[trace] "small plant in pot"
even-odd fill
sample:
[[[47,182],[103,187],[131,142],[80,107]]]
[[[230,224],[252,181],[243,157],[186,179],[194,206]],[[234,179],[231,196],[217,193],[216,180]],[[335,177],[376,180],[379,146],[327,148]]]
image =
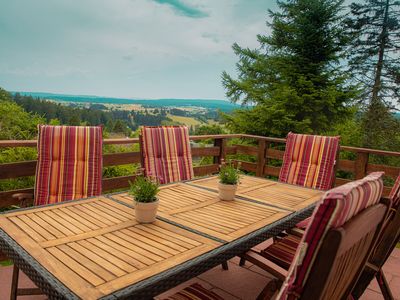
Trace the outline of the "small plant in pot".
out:
[[[220,179],[218,188],[219,190],[219,198],[222,200],[233,200],[235,196],[240,176],[240,171],[230,164],[226,164],[221,166],[219,174],[219,179]]]
[[[129,194],[133,196],[135,205],[135,212],[136,220],[140,223],[150,223],[155,221],[159,202],[157,195],[159,191],[159,185],[157,181],[150,178],[142,176],[138,176],[132,184],[130,181],[130,190]]]

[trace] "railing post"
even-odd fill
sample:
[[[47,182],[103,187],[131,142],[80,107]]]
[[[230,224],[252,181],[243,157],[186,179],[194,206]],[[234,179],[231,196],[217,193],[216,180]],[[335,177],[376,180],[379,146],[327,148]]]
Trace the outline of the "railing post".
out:
[[[261,140],[261,138],[258,142],[258,148],[257,163],[256,176],[262,177],[264,173],[264,169],[266,161],[266,150],[269,143],[268,144],[265,140]]]
[[[220,165],[222,161],[226,159],[226,148],[227,140],[224,138],[219,138],[214,140],[214,146],[218,147],[220,148],[219,155],[214,157],[214,164],[218,164]]]
[[[361,179],[366,176],[369,157],[369,153],[365,152],[357,152],[357,154],[355,162],[355,179]]]

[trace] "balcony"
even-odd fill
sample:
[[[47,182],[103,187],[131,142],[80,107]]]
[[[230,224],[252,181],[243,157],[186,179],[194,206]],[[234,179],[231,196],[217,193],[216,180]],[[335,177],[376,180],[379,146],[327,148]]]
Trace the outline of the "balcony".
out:
[[[221,160],[231,160],[236,164],[240,162],[240,168],[244,171],[256,176],[263,177],[276,178],[279,174],[281,161],[284,153],[285,139],[236,134],[225,135],[191,136],[193,158],[195,163],[194,170],[196,176],[203,176],[217,172]],[[224,271],[218,266],[187,282],[180,286],[185,286],[196,281],[201,283],[205,287],[214,291],[225,299],[254,299],[272,276],[248,262],[245,267],[238,267],[238,258],[232,258],[229,263],[229,271]],[[395,165],[400,158],[400,152],[393,152],[351,147],[341,146],[339,159],[337,164],[336,185],[340,185],[363,177],[367,174],[374,171],[385,171],[385,184],[384,195],[388,195],[394,181],[400,172],[400,167]],[[103,156],[104,167],[132,164],[140,166],[139,139],[105,139],[104,146],[116,145],[126,152],[110,153],[106,152]],[[0,164],[0,180],[4,180],[35,176],[36,161],[25,161]],[[398,247],[392,254],[384,268],[388,280],[396,299],[400,299],[400,250]],[[122,176],[103,178],[103,193],[107,193],[117,190],[127,189],[130,181],[134,179],[134,173]],[[0,208],[4,209],[19,204],[10,195],[17,193],[33,193],[33,189],[29,187],[24,189],[3,191],[0,192]],[[0,270],[0,299],[7,299],[11,277],[11,267],[3,266]],[[36,140],[24,141],[0,141],[0,147],[36,147]],[[362,299],[383,299],[375,280],[364,294]],[[21,284],[31,285],[27,278],[23,277]],[[26,299],[43,299],[42,295],[23,298]]]

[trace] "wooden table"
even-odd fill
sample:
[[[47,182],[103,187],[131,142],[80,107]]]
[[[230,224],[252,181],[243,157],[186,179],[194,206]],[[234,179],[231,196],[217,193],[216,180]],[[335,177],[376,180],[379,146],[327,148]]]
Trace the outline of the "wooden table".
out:
[[[33,281],[54,298],[112,299],[122,297],[149,298],[222,262],[248,249],[264,239],[291,226],[311,213],[313,204],[320,198],[322,192],[292,186],[249,176],[243,176],[235,201],[220,201],[216,190],[217,178],[213,176],[188,182],[162,186],[159,194],[160,204],[157,221],[151,224],[139,224],[135,219],[132,198],[126,193],[121,193],[52,205],[9,212],[0,216],[0,246]]]

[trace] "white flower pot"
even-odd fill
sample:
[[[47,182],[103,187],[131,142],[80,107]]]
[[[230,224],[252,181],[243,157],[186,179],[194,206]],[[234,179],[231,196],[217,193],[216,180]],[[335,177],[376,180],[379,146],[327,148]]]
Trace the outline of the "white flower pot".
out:
[[[157,201],[147,203],[134,201],[135,205],[135,214],[136,220],[140,223],[151,223],[155,221],[157,213],[158,205],[159,205],[159,201],[157,198]]]
[[[234,200],[237,188],[237,184],[235,185],[225,184],[219,183],[218,187],[219,193],[219,198],[222,200]]]

